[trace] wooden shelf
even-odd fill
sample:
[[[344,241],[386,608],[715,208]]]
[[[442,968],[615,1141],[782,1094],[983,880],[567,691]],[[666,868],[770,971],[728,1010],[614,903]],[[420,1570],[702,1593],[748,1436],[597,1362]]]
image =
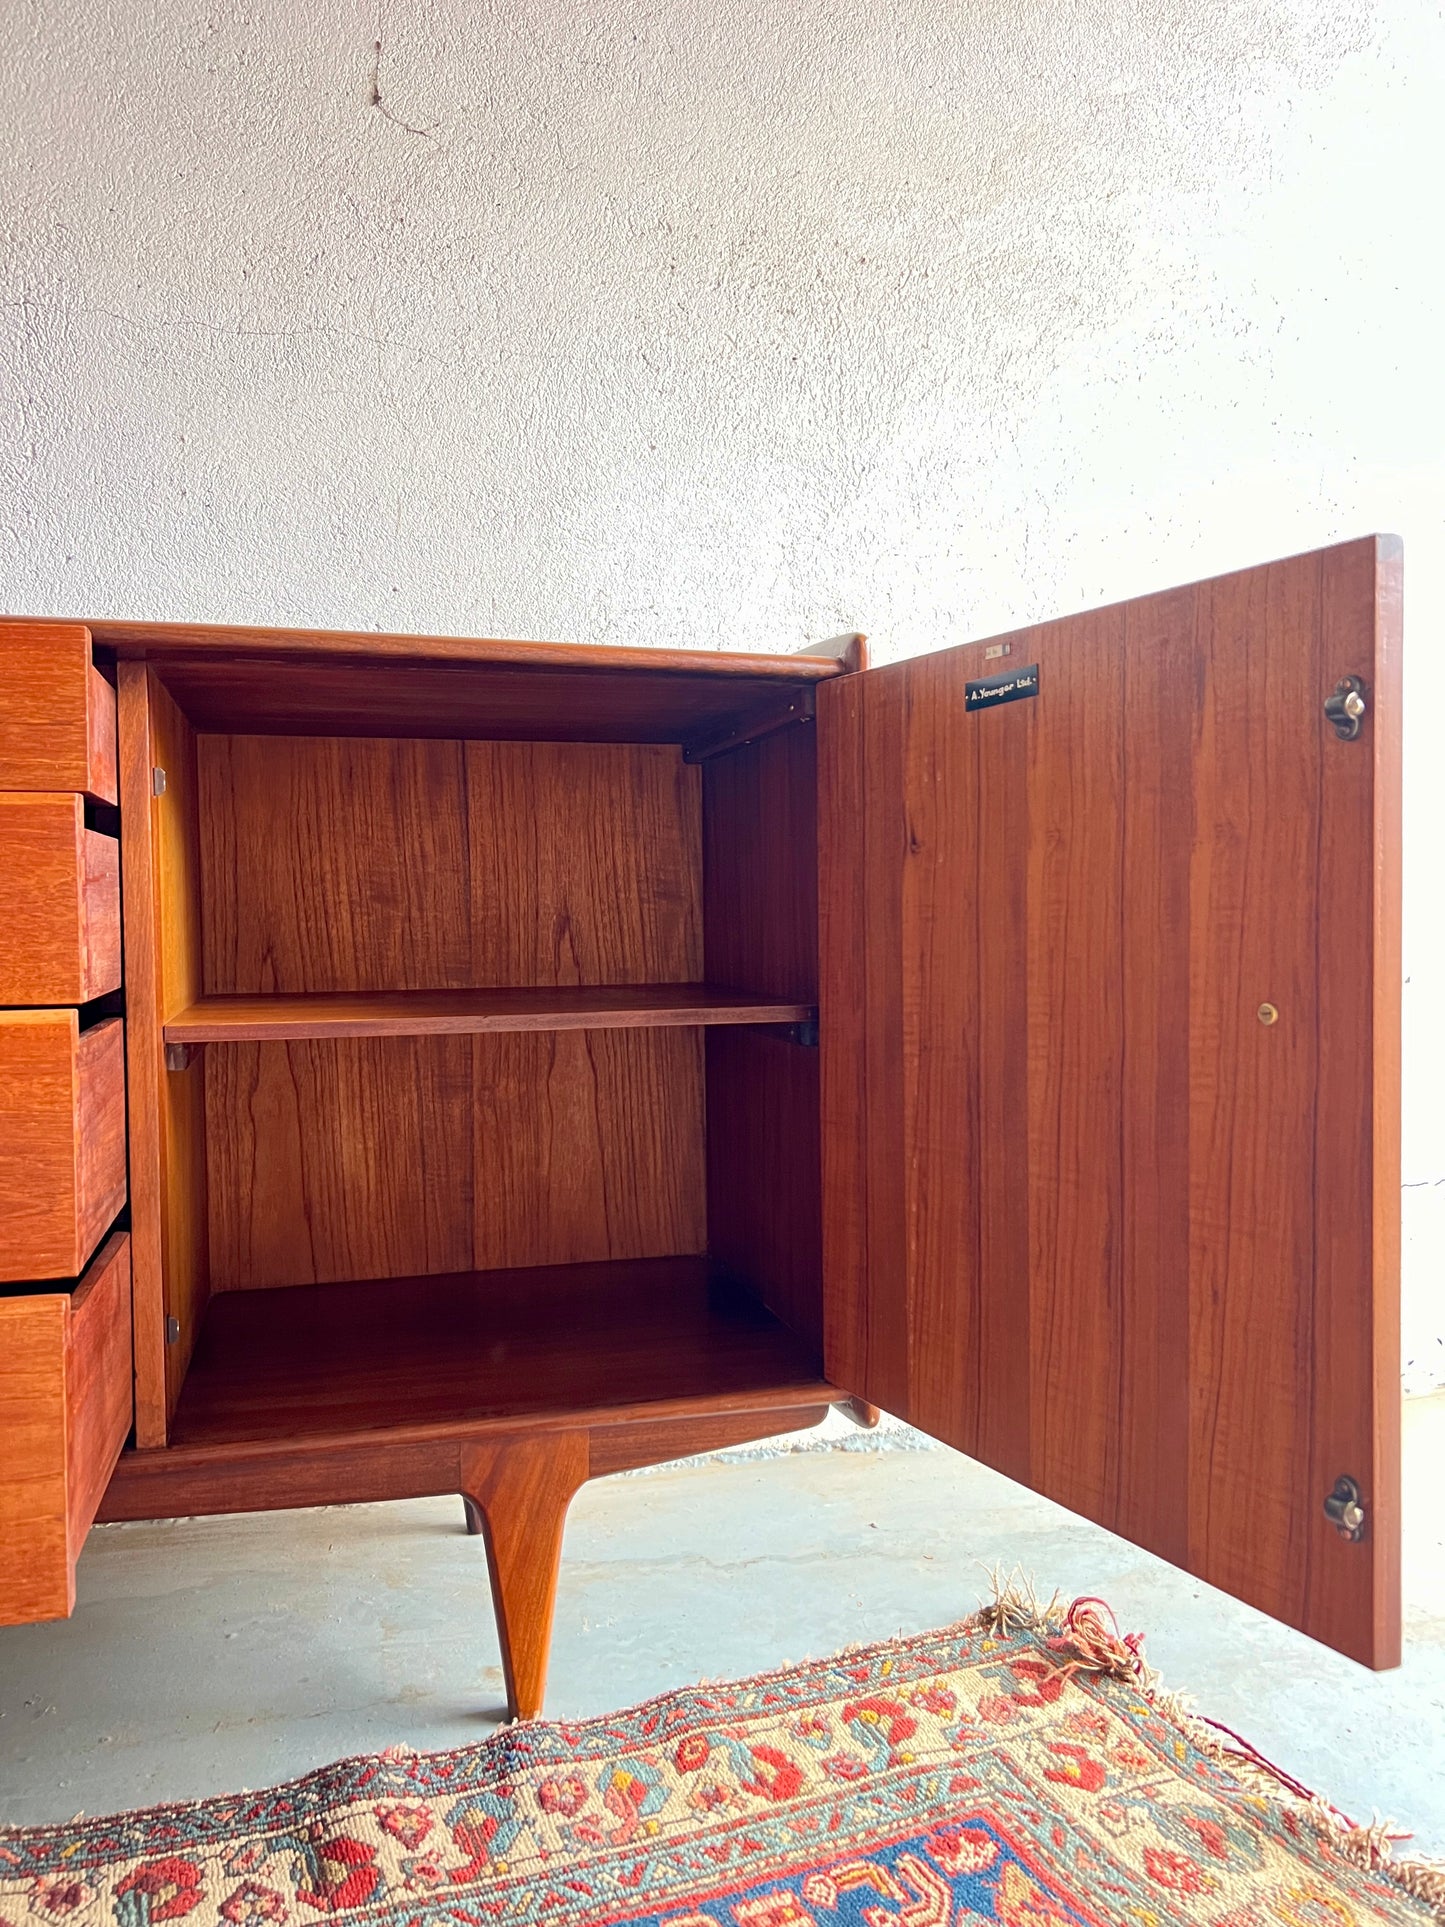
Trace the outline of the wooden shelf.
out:
[[[391,1436],[416,1440],[515,1427],[582,1425],[610,1419],[756,1411],[825,1402],[832,1395],[810,1350],[744,1291],[710,1276],[706,1258],[687,1257],[379,1280],[216,1294],[210,1303],[174,1420],[171,1444],[182,1451],[268,1452],[279,1446]]]
[[[534,1031],[801,1023],[816,1016],[814,1005],[694,983],[632,986],[470,989],[466,990],[206,996],[164,1024],[165,1042],[179,1044]]]

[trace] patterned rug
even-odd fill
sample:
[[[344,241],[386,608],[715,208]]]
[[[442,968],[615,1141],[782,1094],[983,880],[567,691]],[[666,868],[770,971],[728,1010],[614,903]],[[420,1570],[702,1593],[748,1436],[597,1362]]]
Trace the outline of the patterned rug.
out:
[[[405,1927],[602,1927],[959,1927],[979,1920],[1014,1927],[1159,1927],[1182,1921],[1220,1927],[1347,1927],[1445,1920],[1445,1874],[1393,1858],[1386,1829],[1356,1829],[1227,1735],[1160,1692],[1134,1641],[1119,1639],[1098,1601],[1044,1614],[1009,1595],[961,1625],[745,1681],[678,1691],[629,1711],[576,1724],[525,1722],[462,1751],[352,1759],[267,1791],[44,1828],[0,1831],[0,1921],[11,1927],[137,1927],[185,1920],[193,1927],[287,1927],[325,1921]]]

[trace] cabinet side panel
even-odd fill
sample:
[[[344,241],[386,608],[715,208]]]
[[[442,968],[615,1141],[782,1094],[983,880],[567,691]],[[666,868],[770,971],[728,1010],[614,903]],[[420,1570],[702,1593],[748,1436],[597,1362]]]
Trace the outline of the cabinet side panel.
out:
[[[738,1030],[707,1033],[707,1246],[712,1257],[751,1285],[783,1321],[822,1350],[822,1277],[819,1053],[775,1035]],[[760,741],[711,758],[703,766],[705,973],[711,983],[815,1002],[818,995],[817,762],[815,730],[807,724],[778,731]]]
[[[125,1085],[123,1024],[119,1018],[110,1018],[79,1033],[76,1060],[79,1130],[76,1151],[77,1222],[76,1261],[70,1270],[77,1274],[88,1263],[104,1232],[114,1221],[126,1201],[126,1162]]]
[[[200,808],[196,734],[145,663],[117,664],[122,808],[122,850],[134,1324],[138,1445],[163,1445],[209,1294],[204,1118],[206,1070],[204,1053],[194,1054],[185,1070],[165,1070],[163,1024],[200,995],[202,986]],[[177,1319],[178,1339],[166,1344],[166,1317]]]

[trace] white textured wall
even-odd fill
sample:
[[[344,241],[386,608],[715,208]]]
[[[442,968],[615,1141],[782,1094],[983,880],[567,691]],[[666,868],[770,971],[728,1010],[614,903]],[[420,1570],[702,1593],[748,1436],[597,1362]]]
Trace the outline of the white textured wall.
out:
[[[1421,0],[1081,0],[1074,5],[834,0],[591,1],[388,0],[387,6],[10,0],[0,11],[0,294],[0,604],[16,609],[485,632],[611,641],[790,646],[858,624],[887,656],[1385,526],[1406,536],[1410,650],[1406,1356],[1414,1385],[1445,1381],[1445,939],[1439,919],[1440,751],[1445,417],[1439,227],[1445,190],[1445,28]]]

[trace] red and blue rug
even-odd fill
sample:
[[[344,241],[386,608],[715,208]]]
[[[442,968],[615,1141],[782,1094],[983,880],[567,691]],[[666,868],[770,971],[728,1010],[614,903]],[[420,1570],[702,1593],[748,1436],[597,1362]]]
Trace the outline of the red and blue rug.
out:
[[[689,1688],[604,1719],[519,1724],[463,1751],[351,1759],[268,1791],[0,1834],[0,1922],[6,1927],[292,1927],[321,1921],[411,1927],[958,1927],[978,1921],[1025,1927],[1157,1927],[1186,1922],[1221,1927],[1414,1927],[1445,1918],[1445,1876],[1421,1864],[1395,1863],[1382,1830],[1358,1829],[1157,1689],[1134,1641],[1121,1641],[1096,1602],[1045,1615],[1007,1598],[963,1624],[733,1684]]]

